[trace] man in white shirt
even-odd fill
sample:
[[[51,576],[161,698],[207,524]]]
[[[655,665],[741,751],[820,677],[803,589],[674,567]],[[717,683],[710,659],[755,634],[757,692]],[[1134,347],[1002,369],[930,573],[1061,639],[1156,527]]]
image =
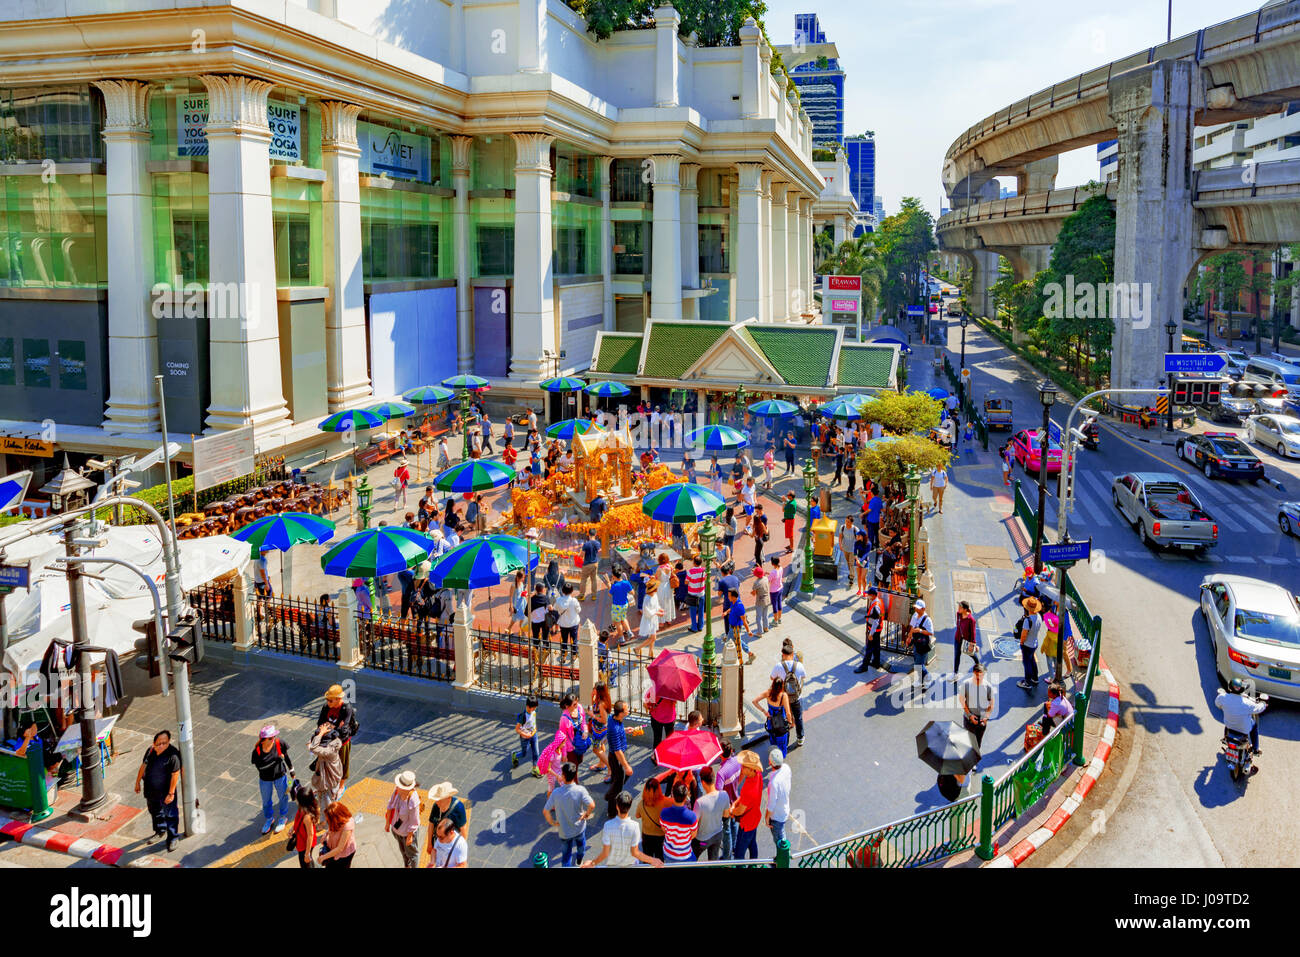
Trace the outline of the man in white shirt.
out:
[[[664,862],[644,853],[639,846],[641,841],[641,828],[639,822],[628,817],[633,803],[632,795],[625,790],[619,792],[614,801],[617,816],[606,821],[601,832],[602,848],[597,857],[582,864],[583,868],[599,866],[620,867],[634,866],[637,861],[656,867],[664,867]]]
[[[527,415],[528,428],[531,430],[536,430],[538,420],[536,411],[530,408]]]
[[[790,813],[790,796],[792,773],[779,748],[773,747],[769,752],[768,758],[771,771],[767,786],[767,808],[765,814],[765,820],[771,831],[777,850],[785,839],[785,827]]]
[[[909,624],[909,634],[908,643],[912,650],[914,661],[914,668],[920,672],[921,691],[925,691],[928,684],[928,673],[926,667],[928,656],[933,646],[934,628],[931,618],[926,612],[926,603],[922,600],[917,600]]]
[[[948,477],[945,468],[939,467],[932,470],[930,476],[931,498],[932,496],[931,507],[936,508],[939,513],[943,513],[943,498],[948,482]]]
[[[575,589],[573,585],[566,582],[559,597],[554,606],[554,610],[558,616],[557,623],[560,629],[562,645],[562,659],[566,654],[576,661],[576,645],[578,628],[580,621],[580,602],[574,594]]]
[[[745,481],[741,494],[743,502],[752,509],[757,503],[756,489],[753,477],[748,477]]]
[[[1268,704],[1250,697],[1246,694],[1244,682],[1238,678],[1232,678],[1228,690],[1220,690],[1215,697],[1215,705],[1223,711],[1225,727],[1250,736],[1252,749],[1259,754],[1257,715],[1264,711]]]

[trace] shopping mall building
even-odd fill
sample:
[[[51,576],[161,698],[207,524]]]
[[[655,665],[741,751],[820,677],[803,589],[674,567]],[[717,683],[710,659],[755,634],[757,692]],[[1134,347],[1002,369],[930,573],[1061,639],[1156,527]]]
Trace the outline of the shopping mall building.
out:
[[[779,323],[812,319],[812,210],[825,185],[811,159],[811,127],[751,20],[737,46],[706,48],[681,35],[676,10],[660,7],[652,24],[596,41],[562,0],[250,0],[208,4],[135,0],[20,3],[0,2],[0,83],[0,472],[37,467],[33,488],[70,453],[106,456],[154,448],[161,435],[154,375],[164,376],[169,432],[188,449],[190,436],[254,424],[259,450],[283,450],[292,461],[312,463],[339,449],[315,424],[332,411],[362,406],[465,370],[489,378],[493,403],[514,408],[538,400],[540,378],[589,369],[599,333],[641,333],[648,320]]]

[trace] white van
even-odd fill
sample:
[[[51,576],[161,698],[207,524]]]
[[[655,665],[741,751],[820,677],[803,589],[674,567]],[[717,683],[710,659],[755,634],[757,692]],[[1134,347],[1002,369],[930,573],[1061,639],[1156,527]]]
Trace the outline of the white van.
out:
[[[1300,399],[1300,366],[1285,362],[1259,357],[1251,357],[1246,365],[1242,380],[1262,382],[1277,388],[1285,388],[1292,399]]]

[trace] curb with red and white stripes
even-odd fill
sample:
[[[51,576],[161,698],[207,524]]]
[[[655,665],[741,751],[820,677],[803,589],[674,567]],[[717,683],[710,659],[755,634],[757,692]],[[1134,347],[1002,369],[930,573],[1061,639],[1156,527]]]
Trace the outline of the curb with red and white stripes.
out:
[[[121,861],[125,851],[121,848],[104,844],[92,839],[75,837],[53,829],[40,827],[0,813],[0,836],[27,845],[53,852],[67,854],[78,858],[90,860],[109,866],[129,866]]]
[[[1108,712],[1105,726],[1091,760],[1073,794],[1062,803],[1043,825],[1002,854],[987,863],[986,867],[1018,867],[1055,835],[1066,824],[1096,783],[1100,775],[1104,771],[1114,743],[1118,723],[1120,694],[1118,685],[1102,658],[1099,662],[1099,671],[1108,683]]]

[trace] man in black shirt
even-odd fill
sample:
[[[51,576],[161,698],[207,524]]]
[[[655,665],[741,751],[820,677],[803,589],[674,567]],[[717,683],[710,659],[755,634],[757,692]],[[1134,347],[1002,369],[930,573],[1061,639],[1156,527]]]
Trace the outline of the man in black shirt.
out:
[[[135,784],[135,793],[143,792],[153,823],[155,836],[166,835],[166,848],[169,852],[174,848],[179,825],[179,806],[176,795],[182,764],[180,751],[171,744],[170,732],[165,730],[157,733],[154,737],[152,746],[146,751]]]

